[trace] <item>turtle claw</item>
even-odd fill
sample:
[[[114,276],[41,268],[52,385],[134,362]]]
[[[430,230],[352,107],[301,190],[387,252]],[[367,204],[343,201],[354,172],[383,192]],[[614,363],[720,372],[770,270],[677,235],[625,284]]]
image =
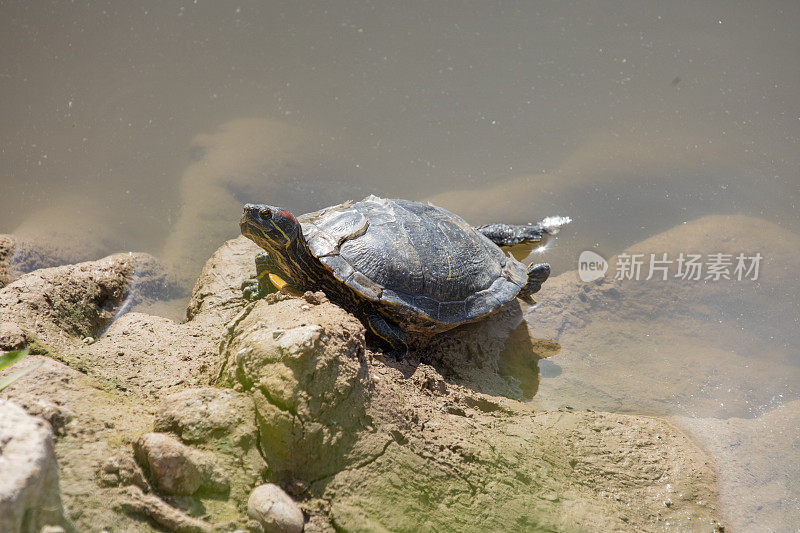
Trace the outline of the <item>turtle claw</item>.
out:
[[[404,344],[403,346],[394,349],[386,354],[397,362],[402,362],[407,354],[407,348]]]
[[[261,296],[260,291],[259,283],[257,279],[249,279],[242,282],[241,289],[243,293],[243,297],[248,300],[252,301],[257,299]]]

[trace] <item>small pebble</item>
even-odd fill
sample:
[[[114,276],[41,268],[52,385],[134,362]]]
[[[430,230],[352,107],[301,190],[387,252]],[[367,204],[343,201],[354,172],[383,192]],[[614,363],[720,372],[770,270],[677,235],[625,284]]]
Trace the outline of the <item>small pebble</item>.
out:
[[[259,522],[265,532],[274,533],[301,533],[304,526],[304,517],[300,508],[282,488],[273,484],[264,484],[255,488],[249,497],[247,505],[248,515]]]

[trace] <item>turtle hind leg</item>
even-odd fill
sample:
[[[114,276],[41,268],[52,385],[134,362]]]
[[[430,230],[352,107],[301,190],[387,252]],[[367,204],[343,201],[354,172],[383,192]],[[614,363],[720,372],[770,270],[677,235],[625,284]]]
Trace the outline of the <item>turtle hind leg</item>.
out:
[[[513,225],[497,223],[473,227],[474,229],[499,246],[510,246],[522,243],[536,243],[541,241],[544,230],[540,225]]]
[[[510,246],[522,243],[537,243],[542,241],[544,235],[555,235],[563,225],[568,224],[572,220],[568,217],[548,217],[536,224],[518,225],[512,225],[499,223],[477,226],[474,229],[488,238],[493,242],[499,246]]]
[[[388,321],[378,313],[372,313],[366,316],[367,325],[371,333],[379,339],[381,343],[389,348],[388,355],[400,362],[405,356],[408,350],[403,332],[395,325]]]
[[[519,298],[529,303],[536,303],[532,295],[540,290],[542,285],[549,277],[551,270],[550,265],[547,263],[530,264],[527,269],[528,278],[526,284],[518,294]]]

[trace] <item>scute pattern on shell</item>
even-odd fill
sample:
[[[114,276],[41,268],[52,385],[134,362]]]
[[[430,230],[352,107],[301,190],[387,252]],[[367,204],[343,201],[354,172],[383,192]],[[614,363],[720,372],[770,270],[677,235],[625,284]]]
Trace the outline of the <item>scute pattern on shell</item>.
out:
[[[341,281],[371,300],[397,307],[400,316],[416,313],[436,322],[451,324],[468,321],[489,314],[514,298],[527,281],[526,268],[457,216],[439,207],[405,200],[384,199],[370,196],[359,202],[349,202],[299,217],[310,251]]]

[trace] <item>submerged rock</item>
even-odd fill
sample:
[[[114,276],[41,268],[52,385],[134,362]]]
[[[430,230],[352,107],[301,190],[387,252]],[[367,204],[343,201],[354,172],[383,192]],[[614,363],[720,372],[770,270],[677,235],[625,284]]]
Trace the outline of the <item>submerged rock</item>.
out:
[[[713,455],[723,481],[722,503],[733,527],[744,530],[760,527],[777,529],[797,518],[797,511],[788,509],[785,503],[800,496],[800,483],[785,474],[800,462],[796,433],[787,429],[796,418],[788,406],[798,407],[800,375],[796,348],[800,343],[800,330],[797,326],[800,291],[800,236],[766,220],[739,215],[718,215],[689,221],[627,248],[621,254],[641,254],[644,262],[639,279],[614,280],[620,256],[608,257],[609,269],[604,279],[584,284],[574,270],[550,279],[541,292],[542,305],[530,316],[541,332],[557,340],[564,348],[556,360],[562,371],[544,381],[533,404],[542,410],[567,405],[580,409],[643,411],[676,418]],[[709,279],[706,267],[698,280],[677,278],[677,263],[669,265],[667,280],[659,273],[647,281],[650,255],[676,261],[681,254],[701,254],[700,264],[708,265],[708,254],[729,254],[728,279]],[[750,257],[760,254],[758,279],[737,279],[735,269],[740,252]]]

